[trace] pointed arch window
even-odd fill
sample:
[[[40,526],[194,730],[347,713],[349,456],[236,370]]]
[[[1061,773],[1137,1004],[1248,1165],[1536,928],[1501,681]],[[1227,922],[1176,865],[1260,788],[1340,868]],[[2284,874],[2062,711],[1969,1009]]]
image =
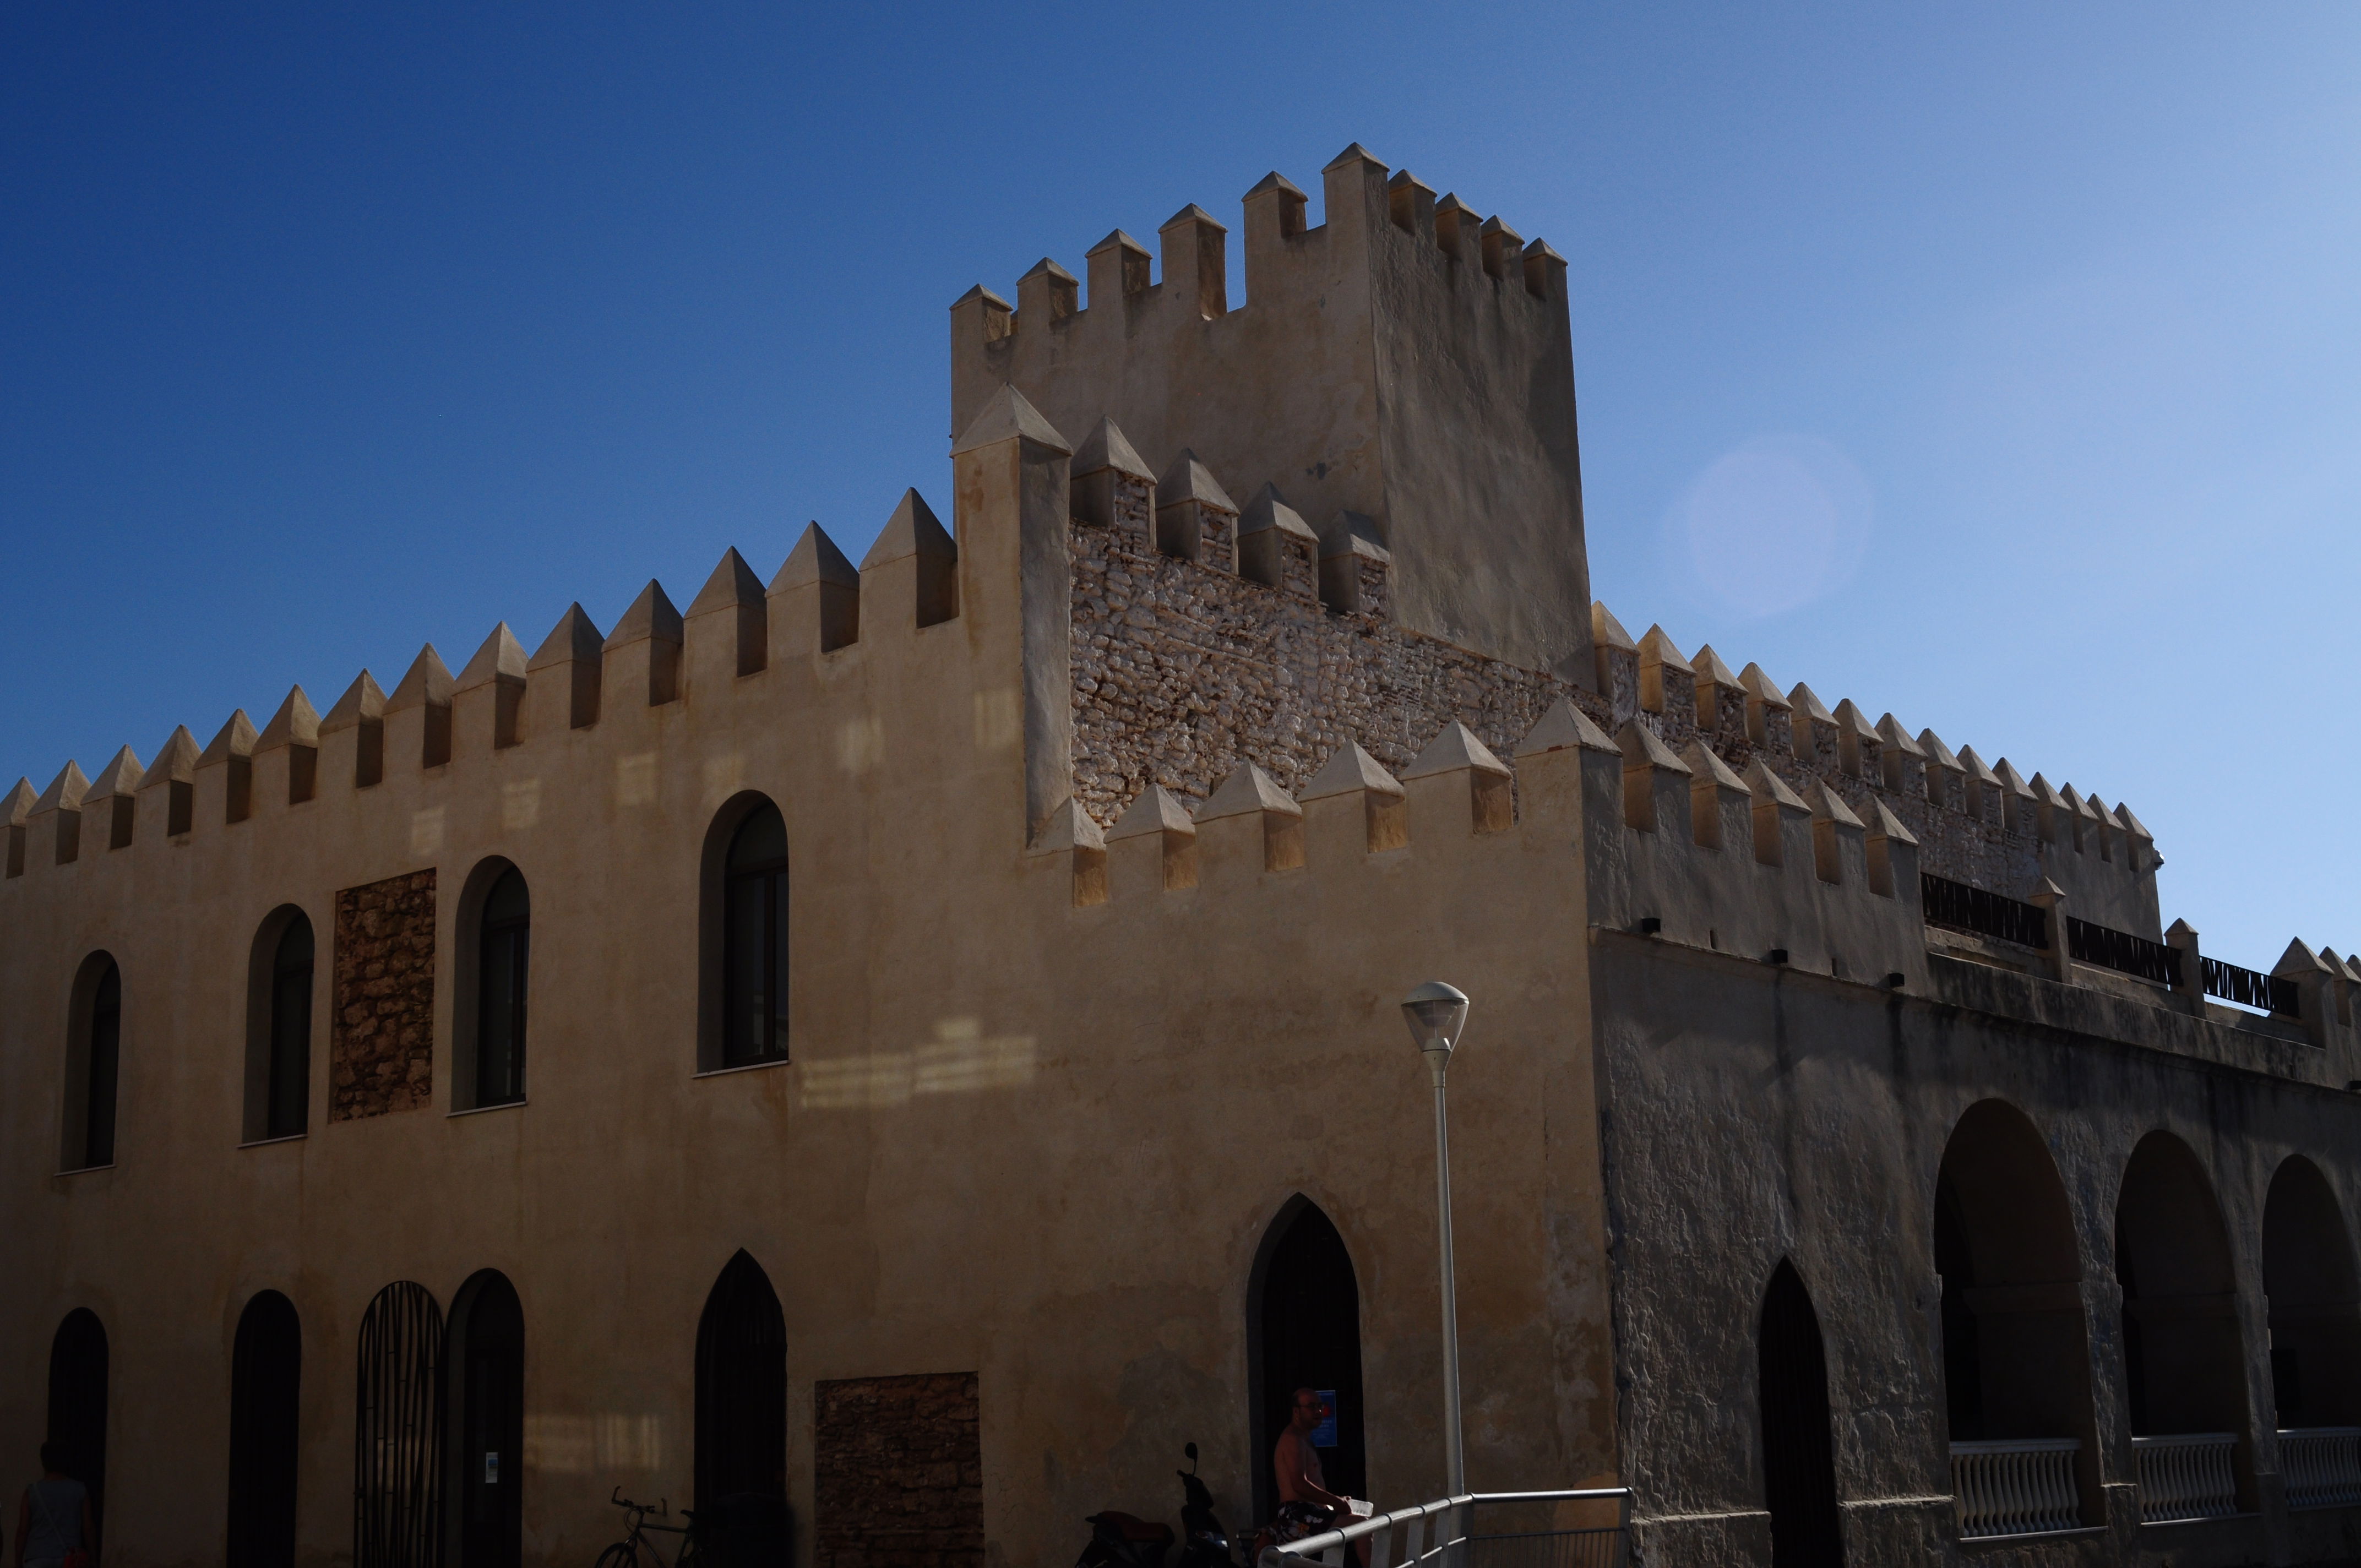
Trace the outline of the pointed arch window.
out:
[[[61,1166],[68,1170],[102,1168],[115,1164],[123,992],[119,967],[111,956],[101,951],[85,959],[73,990],[71,1014],[73,1021],[67,1051],[66,1119]]]
[[[787,839],[783,817],[775,806],[764,801],[740,823],[729,845],[723,882],[723,1030],[721,1067],[736,1067],[786,1058],[788,1046],[787,988],[789,976]]]
[[[282,905],[258,929],[250,963],[245,1141],[254,1142],[301,1135],[307,1128],[314,961],[313,927],[300,907]]]
[[[525,1098],[526,1009],[531,916],[529,891],[522,873],[511,866],[501,873],[485,896],[478,938],[475,1105],[489,1106],[519,1102]]]

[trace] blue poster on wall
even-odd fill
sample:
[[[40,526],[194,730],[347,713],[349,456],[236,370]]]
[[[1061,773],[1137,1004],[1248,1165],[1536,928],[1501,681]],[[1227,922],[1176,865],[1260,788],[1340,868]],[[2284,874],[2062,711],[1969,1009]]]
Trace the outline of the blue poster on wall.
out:
[[[1334,1449],[1337,1444],[1338,1437],[1337,1393],[1333,1389],[1323,1389],[1317,1392],[1325,1409],[1325,1413],[1322,1421],[1311,1433],[1311,1441],[1315,1448]]]

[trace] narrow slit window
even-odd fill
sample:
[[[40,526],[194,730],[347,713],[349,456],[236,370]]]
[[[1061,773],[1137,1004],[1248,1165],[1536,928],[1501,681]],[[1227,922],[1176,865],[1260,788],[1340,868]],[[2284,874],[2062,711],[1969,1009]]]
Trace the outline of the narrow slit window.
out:
[[[789,979],[787,844],[784,820],[776,806],[764,804],[739,826],[727,856],[723,902],[724,1033],[722,1066],[731,1067],[785,1058],[788,1044],[787,987]]]
[[[83,1166],[106,1167],[115,1162],[116,1109],[121,1017],[121,990],[118,966],[109,961],[93,994],[86,1059],[84,1147]]]
[[[264,1135],[270,1139],[302,1134],[306,1129],[314,940],[310,920],[299,915],[290,923],[277,943],[271,977],[267,1110]]]
[[[524,1098],[530,916],[529,890],[521,873],[512,867],[500,875],[487,896],[480,917],[475,1102],[478,1106],[514,1103]]]

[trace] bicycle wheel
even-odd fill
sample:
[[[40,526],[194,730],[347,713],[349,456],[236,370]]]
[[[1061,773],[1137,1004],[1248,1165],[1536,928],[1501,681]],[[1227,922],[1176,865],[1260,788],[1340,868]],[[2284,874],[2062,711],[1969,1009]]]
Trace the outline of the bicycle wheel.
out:
[[[642,1568],[639,1552],[634,1543],[629,1541],[620,1541],[606,1547],[596,1562],[595,1568]]]

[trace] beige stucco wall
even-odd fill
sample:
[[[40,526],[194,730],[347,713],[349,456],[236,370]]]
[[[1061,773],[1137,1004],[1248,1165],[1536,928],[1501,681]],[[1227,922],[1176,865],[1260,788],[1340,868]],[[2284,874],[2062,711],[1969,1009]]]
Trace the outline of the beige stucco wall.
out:
[[[477,1268],[507,1273],[527,1320],[525,1536],[529,1561],[585,1561],[616,1529],[609,1487],[684,1499],[690,1486],[691,1358],[698,1310],[721,1264],[743,1246],[767,1269],[787,1314],[791,1500],[808,1525],[812,1382],[839,1376],[969,1369],[981,1372],[986,1528],[995,1563],[1063,1563],[1098,1507],[1170,1516],[1179,1446],[1197,1440],[1227,1518],[1246,1522],[1246,1275],[1269,1218],[1297,1191],[1322,1204],[1351,1247],[1362,1293],[1371,1490],[1389,1501],[1433,1496],[1440,1479],[1432,1154],[1423,1075],[1393,1005],[1414,981],[1445,975],[1478,999],[1453,1082],[1471,1476],[1488,1488],[1610,1478],[1613,1420],[1584,978],[1581,855],[1541,802],[1510,832],[1474,834],[1464,773],[1415,782],[1409,847],[1369,856],[1356,798],[1312,803],[1304,870],[1263,872],[1252,817],[1205,825],[1202,885],[1167,894],[1117,852],[1107,903],[1077,908],[1064,856],[1029,854],[1022,519],[1063,531],[1063,455],[1013,439],[960,458],[961,615],[917,629],[909,557],[864,572],[860,641],[820,654],[812,587],[769,599],[767,668],[737,675],[735,613],[689,617],[679,698],[649,706],[644,642],[609,652],[597,723],[566,729],[563,667],[533,673],[518,745],[496,750],[485,694],[460,693],[452,762],[422,769],[420,709],[388,718],[384,782],[356,789],[350,729],[324,736],[316,799],[289,806],[282,751],[257,759],[252,818],[225,824],[222,767],[198,771],[194,830],[168,838],[164,788],[142,792],[134,842],[57,866],[37,834],[24,875],[0,883],[0,1209],[14,1262],[0,1304],[0,1427],[27,1449],[42,1426],[49,1339],[69,1309],[93,1307],[110,1337],[109,1568],[217,1561],[223,1538],[230,1346],[240,1310],[262,1288],[286,1292],[304,1321],[302,1559],[326,1563],[350,1552],[355,1331],[370,1297],[390,1280],[418,1279],[445,1304]],[[328,1122],[329,940],[336,891],[430,865],[439,872],[436,1076],[428,1109]],[[792,1062],[698,1076],[698,867],[714,814],[748,789],[779,804],[794,856]],[[493,854],[522,869],[534,906],[528,1103],[451,1116],[450,1013],[456,905],[471,869]],[[292,901],[320,933],[308,1135],[240,1148],[248,950],[259,922]],[[124,1006],[116,1165],[58,1175],[70,983],[84,956],[103,948],[122,965]]]

